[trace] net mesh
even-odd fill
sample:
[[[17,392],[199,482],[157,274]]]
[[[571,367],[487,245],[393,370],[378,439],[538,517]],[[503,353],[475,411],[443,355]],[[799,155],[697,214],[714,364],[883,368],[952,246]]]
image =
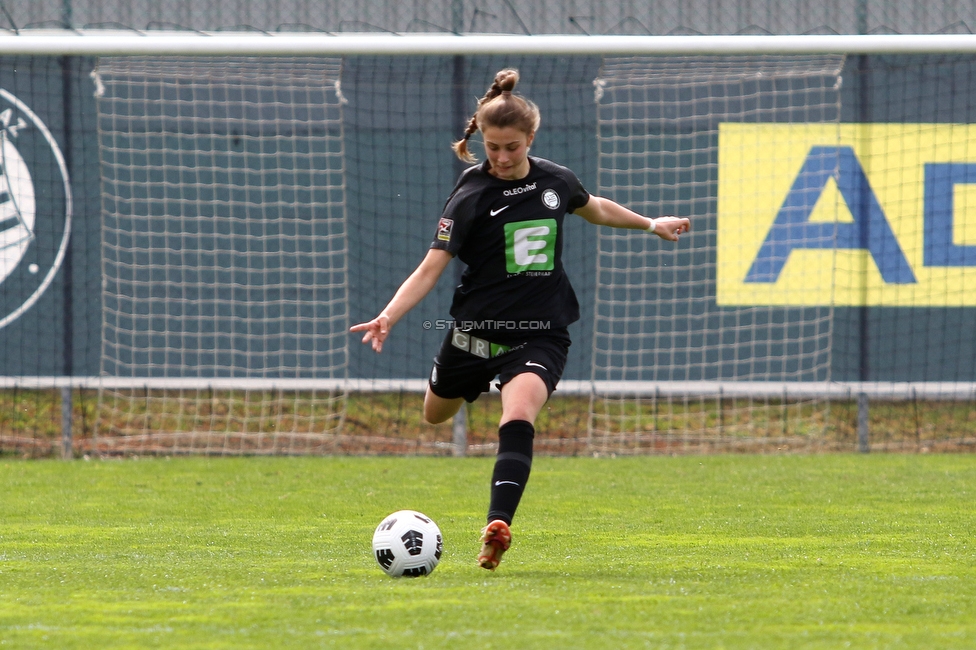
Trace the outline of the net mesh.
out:
[[[765,233],[768,228],[756,223],[756,202],[782,201],[782,187],[768,178],[769,166],[742,163],[742,152],[761,145],[759,138],[736,127],[800,124],[831,124],[836,132],[827,144],[836,144],[840,115],[840,76],[844,57],[780,57],[732,58],[607,59],[596,82],[598,106],[599,192],[642,214],[690,217],[694,229],[679,246],[605,227],[598,234],[597,279],[592,376],[596,387],[590,414],[590,444],[599,451],[612,452],[797,444],[821,441],[826,401],[739,398],[723,396],[722,383],[821,381],[829,380],[833,268],[821,268],[816,283],[827,292],[822,306],[791,309],[777,306],[739,306],[735,296],[722,303],[719,256],[750,258],[756,253],[740,230]],[[826,154],[818,159],[832,174],[835,161]]]
[[[94,73],[98,94],[103,226],[103,375],[135,379],[132,390],[104,391],[99,411],[104,440],[181,452],[194,449],[288,453],[327,443],[343,422],[344,389],[278,392],[273,379],[342,379],[346,375],[348,318],[344,163],[338,59],[101,59]],[[149,390],[137,386],[142,378],[229,378],[273,380],[263,390],[230,390],[215,397],[212,389]]]

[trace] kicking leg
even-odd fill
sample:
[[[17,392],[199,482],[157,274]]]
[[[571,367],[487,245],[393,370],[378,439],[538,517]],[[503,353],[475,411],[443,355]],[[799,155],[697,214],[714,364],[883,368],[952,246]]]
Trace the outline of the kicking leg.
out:
[[[510,525],[522,496],[531,470],[535,418],[549,397],[547,387],[540,377],[531,373],[523,373],[515,377],[502,387],[502,402],[503,412],[499,429],[499,444],[491,484],[491,496],[488,514],[488,524],[482,532],[482,549],[477,561],[484,568],[494,571],[511,542]]]

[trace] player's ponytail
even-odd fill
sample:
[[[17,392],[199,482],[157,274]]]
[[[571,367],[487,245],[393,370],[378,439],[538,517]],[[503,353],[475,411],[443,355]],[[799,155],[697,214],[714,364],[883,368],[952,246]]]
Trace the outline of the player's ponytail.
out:
[[[493,82],[483,97],[479,100],[477,109],[467,124],[463,137],[451,146],[459,158],[467,162],[476,162],[475,156],[468,150],[468,141],[475,132],[486,127],[504,128],[512,126],[528,134],[534,133],[539,127],[541,118],[538,107],[528,99],[512,93],[519,80],[519,73],[516,69],[509,68],[498,71]]]
[[[468,148],[468,141],[473,133],[478,130],[477,119],[476,113],[469,121],[462,138],[451,145],[456,155],[463,161],[471,163],[476,162],[476,158],[471,153]]]

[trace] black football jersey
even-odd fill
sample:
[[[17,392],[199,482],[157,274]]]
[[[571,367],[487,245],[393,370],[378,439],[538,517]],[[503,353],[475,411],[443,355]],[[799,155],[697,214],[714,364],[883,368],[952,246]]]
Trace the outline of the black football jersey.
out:
[[[453,298],[451,314],[462,327],[478,329],[542,329],[563,327],[579,319],[579,304],[562,265],[563,223],[566,214],[586,205],[590,196],[572,171],[545,159],[529,157],[530,170],[526,178],[505,181],[490,174],[488,160],[463,172],[443,211],[431,247],[447,251],[468,265]]]

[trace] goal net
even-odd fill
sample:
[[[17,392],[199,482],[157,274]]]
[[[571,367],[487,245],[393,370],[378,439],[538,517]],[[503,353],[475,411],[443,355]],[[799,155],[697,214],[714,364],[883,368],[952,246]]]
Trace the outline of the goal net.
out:
[[[793,398],[788,392],[800,382],[825,382],[829,380],[833,267],[820,265],[802,289],[822,291],[822,304],[814,307],[740,306],[736,296],[723,296],[722,276],[732,262],[755,256],[753,231],[761,237],[770,227],[757,221],[757,206],[783,201],[784,188],[771,177],[777,166],[755,164],[764,133],[780,125],[821,125],[818,152],[810,166],[833,177],[836,168],[842,57],[754,57],[620,58],[606,59],[597,81],[599,160],[599,192],[646,215],[672,215],[691,218],[694,232],[677,246],[605,227],[598,232],[592,375],[594,386],[589,429],[591,447],[606,452],[672,451],[820,445],[825,422],[826,398]],[[768,267],[785,264],[785,246],[770,243]],[[836,221],[836,204],[822,206],[819,218]],[[807,193],[817,200],[812,180]],[[794,164],[783,158],[778,166]]]
[[[344,168],[339,59],[180,58],[102,58],[92,74],[97,91],[102,190],[103,342],[101,373],[120,387],[101,391],[98,427],[100,449],[155,452],[298,453],[333,450],[344,416],[348,315]]]
[[[346,73],[354,103],[344,114],[339,59],[106,58],[96,68],[103,192],[104,329],[102,375],[132,380],[131,388],[102,391],[99,430],[104,448],[252,453],[335,451],[345,418],[350,284],[360,290],[368,280],[370,305],[355,305],[357,318],[369,319],[421,256],[430,236],[429,220],[402,213],[404,205],[422,216],[436,215],[432,200],[417,201],[414,193],[446,197],[455,170],[415,162],[410,155],[425,130],[442,146],[453,136],[447,125],[465,119],[472,106],[425,115],[423,80],[431,61],[349,61]],[[716,263],[717,249],[718,183],[734,183],[752,193],[780,193],[761,169],[720,163],[719,148],[756,146],[738,126],[839,122],[839,76],[843,57],[605,59],[596,79],[597,191],[643,214],[690,216],[695,232],[677,247],[628,231],[597,228],[595,256],[581,248],[580,259],[595,259],[595,287],[578,287],[592,307],[591,394],[575,406],[590,412],[548,447],[612,454],[732,446],[818,441],[826,401],[783,398],[770,382],[825,381],[829,373],[830,305],[806,309],[719,307],[716,303]],[[386,379],[394,392],[422,390],[431,355],[442,336],[431,313],[420,310],[398,328],[387,355],[366,361],[353,377],[367,383]],[[550,60],[523,61],[524,92],[544,104],[594,100],[592,89],[540,78]],[[586,173],[583,156],[559,152],[560,133],[577,121],[545,110],[549,156]],[[356,278],[347,278],[346,191],[359,207],[354,227]],[[466,63],[473,97],[499,64],[474,60]],[[739,382],[766,383],[766,397],[726,395],[722,386]],[[411,165],[418,176],[406,186],[384,183],[384,168]],[[442,60],[426,90],[452,79],[454,61]],[[383,437],[398,422],[379,422],[367,436]],[[433,146],[417,158],[444,159]],[[356,137],[344,147],[344,119]],[[831,269],[818,282],[830,292]],[[721,216],[742,225],[742,214]]]

